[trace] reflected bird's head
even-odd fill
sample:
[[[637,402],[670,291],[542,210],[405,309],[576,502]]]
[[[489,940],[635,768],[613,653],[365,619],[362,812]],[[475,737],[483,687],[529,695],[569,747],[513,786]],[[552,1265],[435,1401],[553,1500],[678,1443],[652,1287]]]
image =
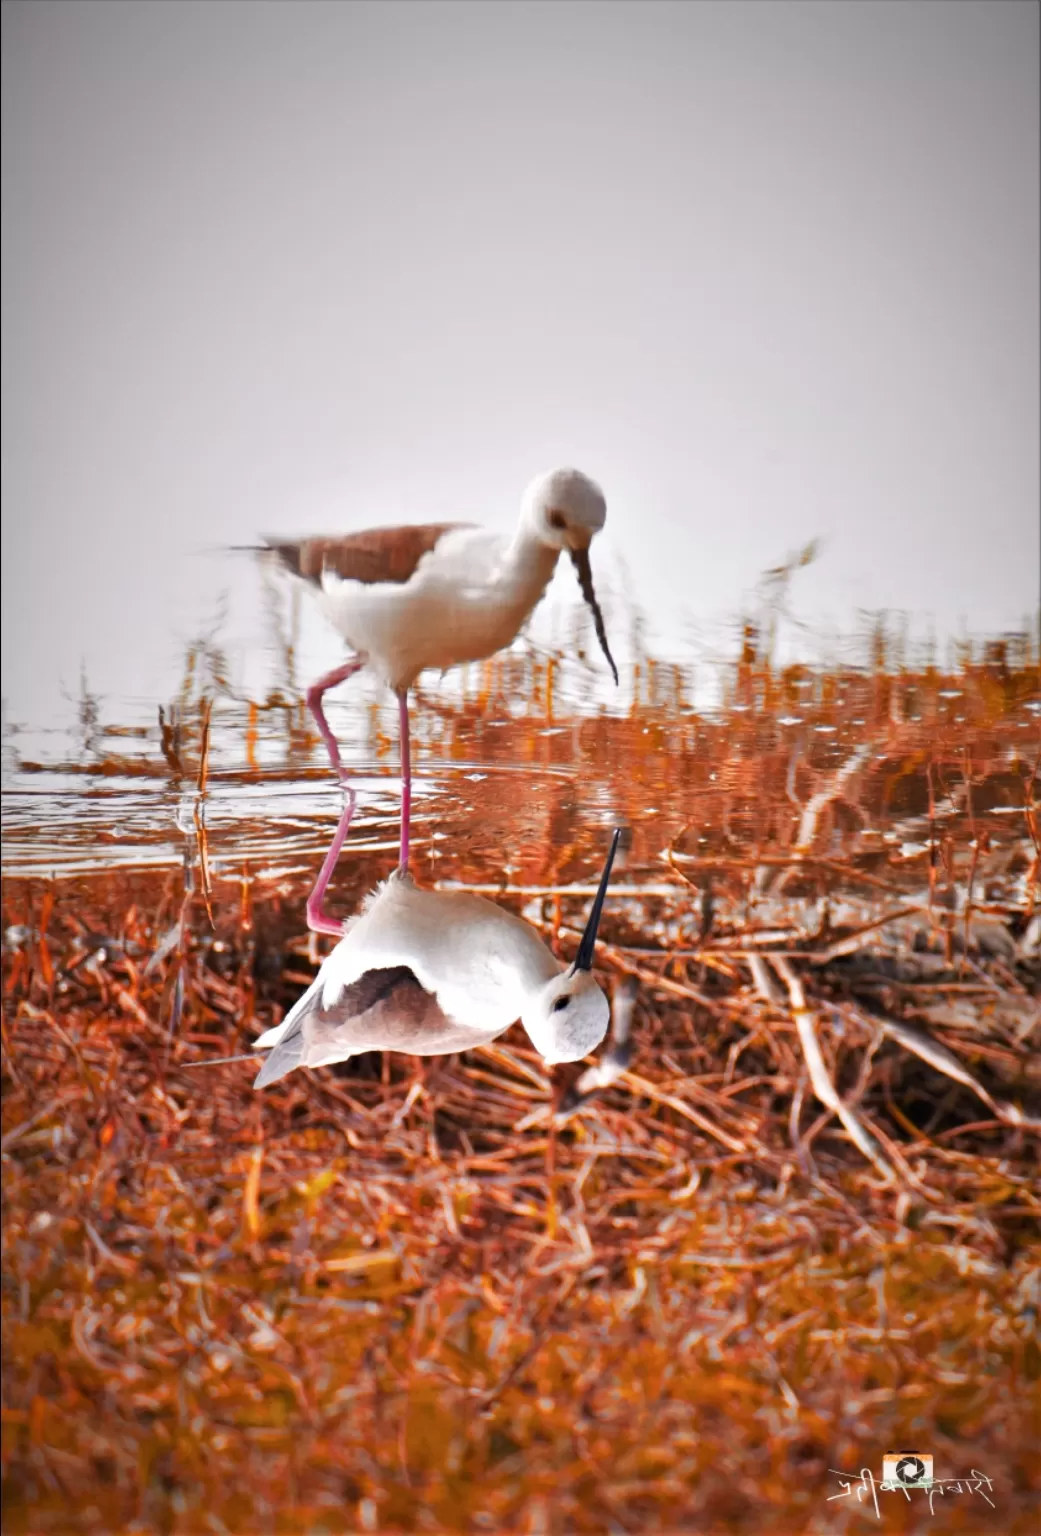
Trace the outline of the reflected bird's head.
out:
[[[539,989],[522,1015],[522,1022],[533,1043],[549,1065],[580,1060],[598,1046],[606,1034],[610,1017],[608,1001],[592,974],[593,955],[603,905],[621,829],[615,831],[596,897],[574,963]]]

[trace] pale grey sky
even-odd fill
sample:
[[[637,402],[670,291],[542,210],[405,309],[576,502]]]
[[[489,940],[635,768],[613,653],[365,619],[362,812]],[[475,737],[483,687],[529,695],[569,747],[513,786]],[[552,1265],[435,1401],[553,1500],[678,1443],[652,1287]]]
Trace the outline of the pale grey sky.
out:
[[[843,627],[859,608],[893,607],[979,632],[1017,625],[1039,602],[1039,7],[1030,0],[679,0],[522,0],[169,3],[32,2],[3,4],[3,692],[14,717],[40,719],[85,664],[96,686],[113,695],[165,696],[179,647],[227,584],[257,586],[198,547],[283,532],[461,515],[508,527],[529,476],[557,462],[575,462],[604,483],[610,514],[601,565],[620,555],[666,646],[740,605],[762,568],[815,534],[826,552],[799,587],[805,612]]]

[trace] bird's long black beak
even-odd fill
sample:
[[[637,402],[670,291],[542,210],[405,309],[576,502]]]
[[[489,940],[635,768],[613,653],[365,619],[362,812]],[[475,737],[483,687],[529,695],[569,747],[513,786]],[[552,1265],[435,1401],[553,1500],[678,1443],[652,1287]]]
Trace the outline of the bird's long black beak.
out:
[[[621,828],[615,828],[605,867],[587,924],[582,937],[574,964],[574,968],[588,971],[592,969],[595,944],[604,901],[615,855],[621,834]]]
[[[576,570],[582,594],[593,615],[594,624],[598,640],[611,669],[616,685],[619,681],[618,672],[608,645],[603,618],[594,589],[588,548],[572,548],[569,553]]]

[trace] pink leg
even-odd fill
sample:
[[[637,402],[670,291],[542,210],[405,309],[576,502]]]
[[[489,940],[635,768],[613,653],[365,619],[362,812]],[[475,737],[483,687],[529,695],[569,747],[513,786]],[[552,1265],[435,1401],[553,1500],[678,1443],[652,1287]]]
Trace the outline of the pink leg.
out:
[[[343,922],[326,914],[323,908],[323,900],[339,855],[347,835],[355,807],[355,793],[345,782],[345,805],[333,839],[322,865],[314,888],[306,904],[306,919],[308,927],[313,932],[330,934],[340,937],[343,933]]]
[[[410,737],[406,689],[399,694],[400,745],[402,785],[401,827],[399,861],[399,866],[402,871],[407,870],[409,855],[409,838],[411,803],[411,778]]]
[[[355,657],[344,665],[321,678],[308,689],[306,698],[328,752],[332,766],[342,783],[346,783],[346,773],[342,766],[336,741],[327,721],[321,702],[325,692],[351,676],[363,665],[363,658]]]

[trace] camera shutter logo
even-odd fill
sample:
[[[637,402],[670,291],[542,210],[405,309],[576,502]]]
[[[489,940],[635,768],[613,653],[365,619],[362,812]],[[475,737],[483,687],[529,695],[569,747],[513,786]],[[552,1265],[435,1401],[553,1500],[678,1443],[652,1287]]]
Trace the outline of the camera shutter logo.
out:
[[[933,1456],[915,1453],[903,1453],[883,1456],[883,1481],[901,1486],[912,1487],[929,1485],[933,1479]]]

